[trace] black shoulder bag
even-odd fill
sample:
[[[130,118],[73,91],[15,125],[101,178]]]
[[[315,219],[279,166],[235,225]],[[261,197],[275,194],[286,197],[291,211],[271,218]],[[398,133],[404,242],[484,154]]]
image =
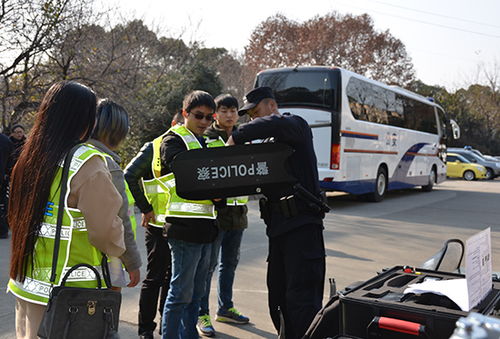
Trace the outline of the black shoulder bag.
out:
[[[61,285],[53,288],[50,294],[48,304],[37,334],[40,338],[53,339],[84,339],[118,339],[118,329],[121,298],[121,293],[102,286],[101,275],[92,265],[82,263],[71,267],[62,279]],[[61,182],[61,191],[59,203],[52,267],[51,281],[55,281],[61,234],[63,216],[69,169],[73,155],[79,145],[73,147],[65,158]],[[98,287],[94,288],[68,287],[64,285],[72,272],[81,267],[85,267],[93,271],[97,279]],[[101,264],[104,280],[107,286],[111,286],[107,262],[107,258],[104,254]]]

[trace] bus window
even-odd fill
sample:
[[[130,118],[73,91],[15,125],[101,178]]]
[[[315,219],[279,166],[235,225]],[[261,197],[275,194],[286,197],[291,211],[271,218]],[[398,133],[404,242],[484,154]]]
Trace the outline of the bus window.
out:
[[[347,95],[351,112],[355,119],[400,127],[404,127],[403,102],[398,98],[394,92],[386,90],[383,88],[353,77],[349,81],[346,90]]]
[[[433,134],[437,134],[436,116],[435,115],[434,107],[423,103],[419,101],[415,101],[416,114],[418,118],[417,121],[416,130]]]
[[[294,105],[322,107],[332,110],[334,103],[334,93],[332,81],[328,71],[291,71],[286,72],[271,72],[262,74],[258,77],[256,86],[267,86],[272,88],[276,99],[280,107],[285,107],[288,105]]]
[[[437,109],[438,117],[439,128],[441,135],[441,141],[443,144],[447,140],[448,136],[452,134],[448,132],[452,129],[451,128],[449,124],[447,124],[447,122],[446,115],[442,109],[438,107]]]

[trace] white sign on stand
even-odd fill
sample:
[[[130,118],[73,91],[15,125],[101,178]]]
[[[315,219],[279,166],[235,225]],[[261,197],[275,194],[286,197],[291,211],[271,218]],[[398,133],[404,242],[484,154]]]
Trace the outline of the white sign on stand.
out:
[[[469,238],[466,242],[466,249],[465,253],[466,261],[466,268],[465,273],[467,284],[469,310],[476,306],[492,289],[492,268],[491,245],[491,231],[489,227]]]

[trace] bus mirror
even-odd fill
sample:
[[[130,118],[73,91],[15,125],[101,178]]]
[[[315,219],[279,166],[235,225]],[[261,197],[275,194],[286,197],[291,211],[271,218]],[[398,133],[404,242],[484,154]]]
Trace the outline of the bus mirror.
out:
[[[460,128],[458,124],[452,119],[450,119],[450,123],[452,131],[453,137],[455,139],[459,139],[460,137]]]

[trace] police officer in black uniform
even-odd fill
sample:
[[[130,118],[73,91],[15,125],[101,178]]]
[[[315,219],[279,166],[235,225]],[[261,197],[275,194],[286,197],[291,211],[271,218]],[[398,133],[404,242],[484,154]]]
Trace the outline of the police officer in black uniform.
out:
[[[313,147],[312,132],[306,121],[300,117],[286,113],[282,115],[278,112],[278,106],[270,87],[260,87],[252,90],[244,97],[244,106],[239,110],[240,115],[249,114],[252,121],[239,127],[228,140],[228,144],[240,144],[257,139],[272,140],[289,145],[295,150],[289,159],[290,172],[298,181],[298,185],[285,187],[264,193],[266,201],[261,201],[261,214],[267,226],[266,232],[269,238],[269,249],[267,279],[270,314],[275,327],[282,337],[289,339],[302,338],[317,312],[321,309],[323,295],[325,272],[325,252],[323,236],[323,219],[326,205],[320,202],[320,192],[318,180],[317,162]]]

